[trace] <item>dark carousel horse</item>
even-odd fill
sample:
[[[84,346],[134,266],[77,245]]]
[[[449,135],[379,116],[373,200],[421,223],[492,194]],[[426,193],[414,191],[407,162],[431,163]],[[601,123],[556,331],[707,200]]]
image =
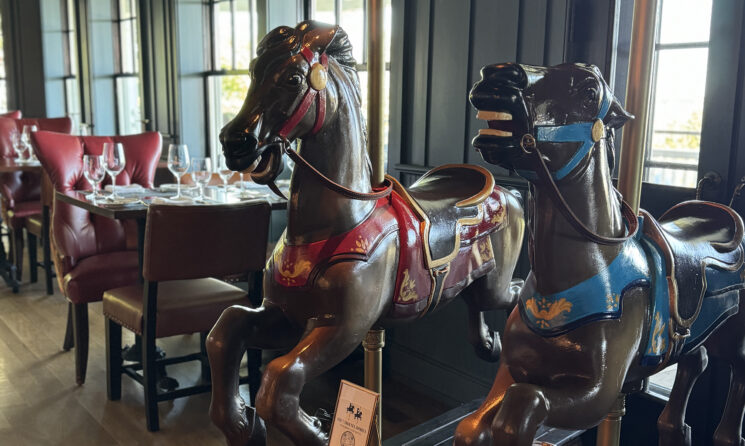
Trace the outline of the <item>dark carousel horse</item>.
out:
[[[221,131],[221,140],[230,169],[249,172],[257,183],[274,184],[284,151],[297,163],[291,179],[287,227],[265,268],[263,304],[258,308],[233,307],[225,311],[208,337],[207,348],[212,369],[213,392],[210,413],[215,424],[223,430],[230,446],[263,444],[265,434],[262,420],[277,427],[297,445],[324,445],[328,440],[318,421],[299,408],[299,396],[305,384],[340,362],[359,345],[371,327],[393,321],[411,321],[462,294],[469,307],[469,335],[479,357],[496,361],[502,346],[496,333],[490,332],[481,312],[494,309],[511,309],[518,295],[510,281],[520,250],[524,228],[522,207],[516,197],[496,185],[487,170],[472,166],[450,165],[431,170],[407,191],[390,177],[382,188],[372,190],[358,79],[348,37],[340,28],[305,21],[295,28],[279,27],[263,38],[251,67],[251,85],[241,112]],[[249,349],[292,349],[267,365],[254,408],[246,407],[238,392],[239,363],[244,352]],[[290,148],[290,141],[302,139],[299,153]]]
[[[707,354],[728,362],[733,368],[729,398],[713,443],[718,446],[745,445],[740,436],[745,398],[745,310],[738,310],[743,286],[743,221],[732,209],[716,203],[693,201],[677,204],[657,221],[642,210],[638,220],[613,187],[610,174],[614,160],[613,133],[632,117],[616,101],[596,66],[567,64],[548,68],[511,64],[491,65],[482,69],[482,79],[471,90],[471,101],[488,125],[473,142],[486,161],[514,169],[531,182],[529,245],[532,270],[503,334],[502,362],[489,396],[478,410],[458,425],[455,445],[531,445],[539,424],[574,429],[590,428],[602,421],[620,394],[639,387],[641,380],[677,361],[677,377],[668,403],[658,421],[660,445],[691,445],[690,429],[684,422],[687,400],[695,381],[707,366]]]

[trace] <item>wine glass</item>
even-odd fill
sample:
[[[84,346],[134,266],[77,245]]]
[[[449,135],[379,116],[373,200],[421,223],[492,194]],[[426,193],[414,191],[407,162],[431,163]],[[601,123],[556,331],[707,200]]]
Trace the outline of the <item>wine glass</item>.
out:
[[[199,201],[205,201],[204,189],[210,179],[212,172],[211,159],[208,157],[204,158],[194,158],[192,161],[192,177],[199,187]]]
[[[93,188],[92,201],[95,203],[97,197],[98,185],[104,178],[105,174],[103,158],[101,155],[84,155],[83,160],[83,174]]]
[[[225,192],[227,195],[228,185],[228,181],[234,172],[228,168],[226,163],[226,159],[224,154],[219,154],[217,163],[216,170],[223,182]]]
[[[124,168],[126,161],[123,146],[121,143],[106,142],[103,146],[103,154],[104,168],[109,175],[112,181],[112,193],[110,197],[113,200],[117,199],[116,188],[116,178],[118,175]]]
[[[33,161],[34,157],[31,142],[31,133],[36,132],[39,128],[33,124],[28,125],[24,125],[22,130],[21,141],[23,145],[23,151],[28,150],[29,154],[27,161]],[[23,159],[20,156],[19,159]]]
[[[20,134],[16,128],[12,128],[10,134],[11,144],[13,148],[17,155],[17,162],[23,162],[23,153],[25,150],[25,144],[22,142]]]
[[[168,152],[168,168],[172,174],[177,178],[177,195],[171,198],[177,199],[182,197],[181,192],[181,177],[188,171],[190,164],[190,157],[187,145],[183,144],[170,144]]]

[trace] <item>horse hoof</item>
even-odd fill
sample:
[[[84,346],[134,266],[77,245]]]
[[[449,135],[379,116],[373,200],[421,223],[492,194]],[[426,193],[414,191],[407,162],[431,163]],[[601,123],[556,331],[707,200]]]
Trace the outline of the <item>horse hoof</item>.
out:
[[[247,407],[241,398],[237,398],[236,406],[223,411],[210,409],[210,415],[215,425],[222,431],[225,436],[229,446],[266,446],[266,429],[264,421],[257,415],[255,409],[251,407]]]
[[[659,429],[659,446],[692,446],[691,428],[686,424],[684,424],[681,429]]]
[[[490,335],[474,345],[476,355],[481,359],[490,362],[498,362],[501,356],[501,343],[499,333],[493,330]]]

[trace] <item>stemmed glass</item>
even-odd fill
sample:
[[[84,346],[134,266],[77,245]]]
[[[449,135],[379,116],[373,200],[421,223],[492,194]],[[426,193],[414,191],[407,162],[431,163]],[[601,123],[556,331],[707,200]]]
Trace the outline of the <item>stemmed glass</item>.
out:
[[[30,124],[32,125],[24,125],[22,130],[21,141],[23,144],[25,150],[26,148],[29,152],[29,155],[27,159],[28,161],[32,161],[34,157],[33,158],[33,153],[31,143],[31,133],[35,132],[39,129],[36,125]]]
[[[199,201],[205,201],[204,190],[205,187],[209,181],[212,174],[211,158],[207,157],[208,158],[194,158],[192,162],[192,177],[199,187]]]
[[[103,146],[103,154],[104,168],[109,175],[112,181],[112,193],[110,198],[115,201],[118,197],[116,193],[116,178],[118,175],[124,168],[126,161],[123,146],[121,143],[106,142]]]
[[[93,188],[93,192],[91,196],[93,202],[96,202],[98,187],[99,183],[104,179],[105,174],[103,157],[99,155],[84,155],[83,160],[83,173],[85,177],[92,186]]]
[[[168,168],[172,174],[177,178],[177,195],[171,198],[177,199],[182,197],[181,192],[181,177],[188,171],[190,164],[190,157],[188,147],[184,144],[170,144],[168,152]]]
[[[224,154],[219,154],[218,159],[216,170],[223,182],[225,193],[227,193],[228,187],[228,181],[234,172],[228,168],[226,163],[226,159]]]
[[[25,144],[22,142],[20,134],[16,128],[12,128],[10,134],[10,138],[12,146],[17,155],[17,162],[23,162],[23,154],[25,150]]]

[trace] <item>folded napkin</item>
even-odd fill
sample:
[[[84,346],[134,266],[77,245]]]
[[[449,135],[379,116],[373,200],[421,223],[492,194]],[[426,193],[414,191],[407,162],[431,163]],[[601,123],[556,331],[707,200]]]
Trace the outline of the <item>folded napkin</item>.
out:
[[[193,199],[189,197],[174,198],[160,197],[153,197],[150,203],[160,205],[191,205],[195,204]]]
[[[133,183],[128,185],[116,185],[117,192],[138,192],[146,189],[140,184]],[[105,191],[111,192],[113,189],[113,185],[105,185]]]

